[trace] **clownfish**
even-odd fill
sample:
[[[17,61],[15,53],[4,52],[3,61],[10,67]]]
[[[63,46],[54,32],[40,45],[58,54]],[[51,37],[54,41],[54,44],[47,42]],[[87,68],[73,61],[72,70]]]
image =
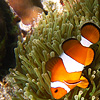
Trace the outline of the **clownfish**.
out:
[[[90,65],[92,62],[94,58],[94,51],[90,48],[88,47],[91,45],[98,42],[99,40],[99,34],[100,32],[99,27],[94,24],[95,23],[88,22],[83,25],[81,29],[81,41],[76,40],[78,39],[72,38],[71,38],[67,40],[62,43],[62,48],[64,52],[58,57],[51,58],[46,64],[46,69],[50,71],[51,73],[51,84],[50,82],[51,87],[51,91],[52,95],[55,99],[59,99],[61,98],[69,92],[75,87],[77,86],[83,88],[87,88],[89,84],[89,81],[83,76],[81,76],[83,70],[85,66]]]
[[[40,0],[8,0],[9,4],[20,18],[23,24],[28,25],[33,23],[33,20],[36,20],[39,14],[42,14],[40,13],[45,12],[46,15],[47,13],[43,8],[43,6]]]

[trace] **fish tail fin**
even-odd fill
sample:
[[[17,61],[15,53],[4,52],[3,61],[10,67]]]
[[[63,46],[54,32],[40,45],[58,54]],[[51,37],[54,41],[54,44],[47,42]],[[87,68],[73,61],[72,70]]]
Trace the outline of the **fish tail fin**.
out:
[[[83,76],[81,76],[80,81],[77,85],[79,87],[83,88],[87,88],[89,84],[89,81]]]

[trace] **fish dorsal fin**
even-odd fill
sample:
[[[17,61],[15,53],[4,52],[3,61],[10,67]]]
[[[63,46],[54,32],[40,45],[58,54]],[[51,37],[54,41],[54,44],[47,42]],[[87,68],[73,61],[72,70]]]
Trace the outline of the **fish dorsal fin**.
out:
[[[94,56],[94,51],[90,48],[82,46],[80,42],[76,39],[72,38],[71,38],[67,40],[62,44],[62,48],[66,54],[78,62],[86,66],[90,64],[93,60]]]
[[[88,22],[89,23],[85,23],[82,27],[81,30],[81,35],[88,40],[93,43],[97,43],[99,40],[99,35],[100,31],[99,27],[94,24],[94,23]]]
[[[52,71],[52,70],[57,63],[60,59],[59,57],[55,57],[51,58],[49,61],[48,60],[46,64],[46,68],[48,71]]]

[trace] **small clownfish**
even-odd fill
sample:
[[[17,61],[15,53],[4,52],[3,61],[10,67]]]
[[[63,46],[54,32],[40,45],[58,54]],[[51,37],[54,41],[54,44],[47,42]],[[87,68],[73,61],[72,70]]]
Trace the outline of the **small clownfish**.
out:
[[[72,38],[71,38],[63,42],[62,47],[63,51],[64,51],[59,57],[55,57],[49,60],[46,64],[46,69],[50,71],[51,71],[51,91],[52,95],[55,99],[59,99],[63,97],[66,94],[71,91],[74,87],[78,86],[82,88],[87,88],[89,84],[88,80],[83,76],[81,76],[83,70],[85,66],[86,66],[92,63],[94,56],[94,51],[90,48],[89,47],[91,44],[96,43],[99,41],[99,35],[100,31],[98,27],[93,23],[89,23],[84,24],[81,29],[81,41],[76,40],[78,39]]]
[[[46,15],[47,13],[43,8],[43,6],[40,0],[8,0],[8,1],[10,5],[16,13],[20,18],[23,24],[28,25],[33,23],[33,19],[36,20],[39,14],[42,14],[40,13],[45,12]]]

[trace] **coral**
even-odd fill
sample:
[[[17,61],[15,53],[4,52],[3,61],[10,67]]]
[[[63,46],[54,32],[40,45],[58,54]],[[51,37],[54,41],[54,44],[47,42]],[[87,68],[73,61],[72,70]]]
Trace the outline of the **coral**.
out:
[[[50,7],[51,6],[48,6],[49,10],[47,15],[43,14],[38,26],[39,27],[33,28],[33,32],[31,35],[27,34],[26,39],[23,43],[19,35],[18,39],[19,39],[17,48],[15,48],[16,64],[16,68],[14,69],[10,69],[10,77],[14,79],[15,81],[8,80],[12,82],[12,85],[16,84],[20,88],[18,89],[22,91],[16,91],[16,97],[13,97],[13,99],[24,100],[54,100],[54,99],[51,94],[50,87],[50,81],[51,73],[45,69],[45,65],[47,61],[51,58],[55,56],[59,56],[62,52],[62,50],[61,45],[63,41],[71,37],[75,37],[79,40],[81,39],[80,34],[80,29],[81,27],[84,23],[89,21],[94,23],[99,26],[100,26],[100,19],[99,21],[100,15],[100,6],[99,0],[67,0],[70,2],[67,2],[63,0],[64,4],[65,4],[64,9],[60,14],[56,9],[53,12]],[[84,89],[77,87],[76,87],[70,92],[61,99],[59,100],[95,100],[93,99],[99,100],[100,94],[100,66],[100,42],[98,42],[98,43],[91,46],[95,52],[95,56],[94,60],[91,65],[87,66],[84,70],[82,74],[83,75],[87,77],[90,81],[90,84],[88,88]]]

